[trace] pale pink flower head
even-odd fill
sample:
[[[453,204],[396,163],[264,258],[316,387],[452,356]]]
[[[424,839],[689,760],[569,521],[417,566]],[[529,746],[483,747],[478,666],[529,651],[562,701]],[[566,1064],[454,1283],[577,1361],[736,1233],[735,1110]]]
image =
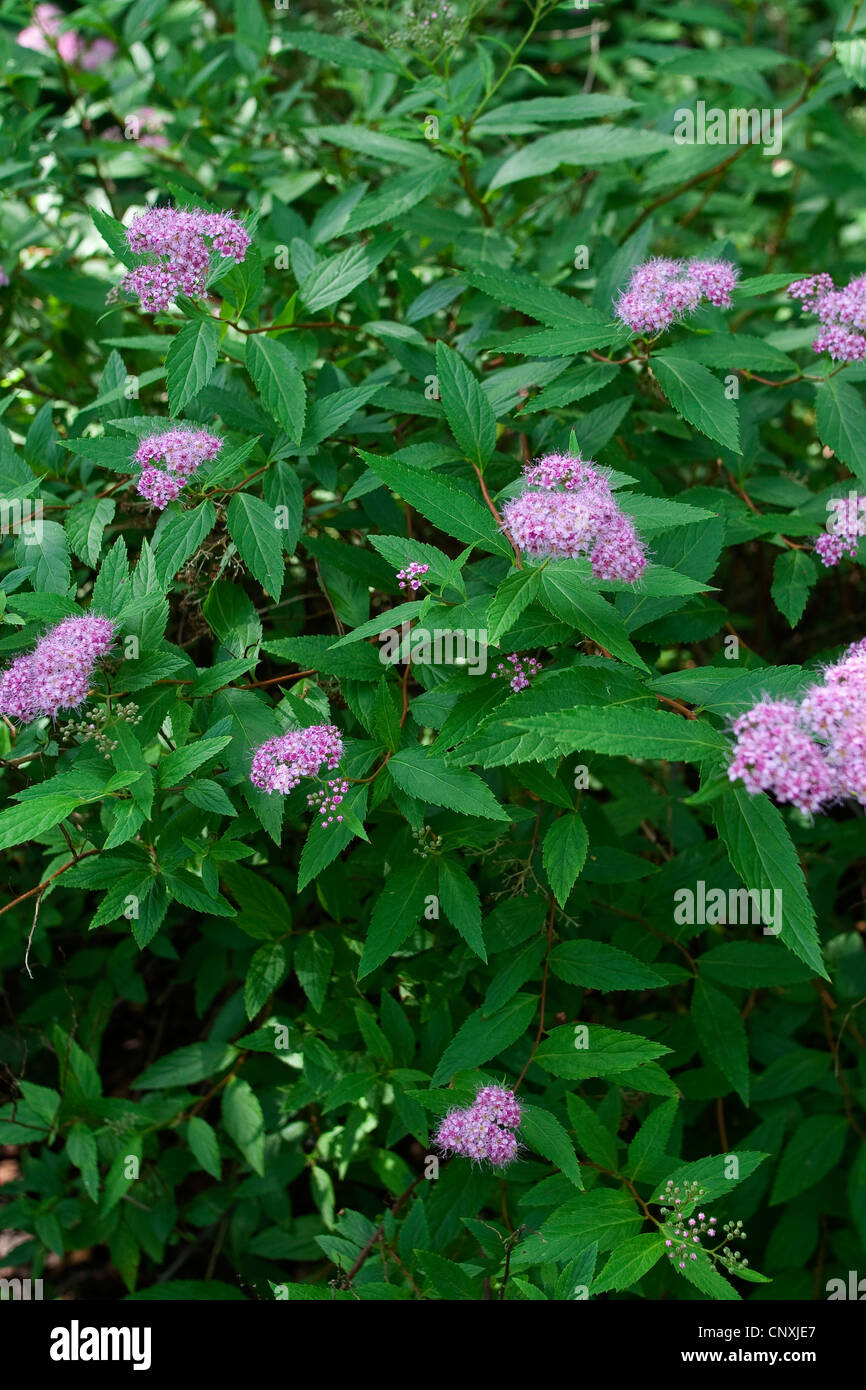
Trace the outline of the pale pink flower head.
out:
[[[501,1086],[486,1086],[478,1090],[472,1108],[492,1121],[515,1130],[521,1124],[522,1112],[520,1104],[514,1092]]]
[[[522,1111],[514,1092],[503,1087],[491,1086],[479,1088],[472,1106],[464,1110],[452,1109],[442,1120],[433,1140],[441,1151],[467,1157],[478,1163],[489,1162],[497,1167],[505,1167],[517,1158],[518,1144],[513,1131],[521,1123]]]
[[[61,709],[78,707],[87,695],[97,663],[110,651],[115,641],[116,623],[109,618],[88,614],[66,619],[47,632],[38,642],[33,652],[19,657],[0,677],[0,711],[25,723],[30,722],[40,714],[54,718]]]
[[[185,209],[159,207],[149,209],[135,218],[127,231],[127,241],[132,252],[152,259],[128,272],[117,288],[137,295],[143,309],[149,312],[164,310],[180,293],[196,299],[205,293],[210,260],[211,248],[222,256],[242,263],[250,243],[250,236],[230,212],[211,213],[197,208]]]
[[[116,45],[110,40],[102,37],[98,37],[82,51],[79,61],[79,66],[86,71],[96,71],[115,56],[117,50]]]
[[[45,3],[36,5],[33,14],[33,23],[18,34],[17,39],[18,44],[33,51],[44,53],[57,52],[66,63],[73,63],[80,52],[80,42],[75,32],[71,30],[59,33],[60,26],[65,17],[63,11],[53,4]]]
[[[250,781],[260,790],[272,793],[288,794],[305,777],[316,777],[323,762],[330,771],[336,769],[343,754],[343,739],[335,725],[317,725],[292,731],[267,741],[256,750],[252,762]]]
[[[632,519],[622,512],[606,479],[593,462],[565,454],[550,454],[524,468],[524,491],[506,502],[503,508],[503,524],[517,547],[529,556],[573,558],[589,556],[596,579],[619,579],[631,582],[640,577],[646,566],[646,555]]]
[[[56,52],[62,61],[68,64],[77,63],[83,70],[95,71],[117,53],[116,45],[106,38],[98,37],[88,45],[76,31],[69,29],[60,32],[61,25],[67,17],[61,9],[50,3],[36,5],[33,15],[33,23],[18,34],[17,39],[18,44],[33,51],[44,53]]]
[[[514,693],[518,693],[522,690],[528,688],[533,677],[542,669],[539,661],[532,657],[522,657],[517,653],[512,653],[507,657],[505,662],[498,663],[496,670],[491,673],[491,679],[508,679],[511,688]]]
[[[177,498],[189,479],[203,463],[217,457],[222,447],[222,439],[203,429],[188,425],[182,425],[165,431],[157,432],[142,439],[133,459],[143,467],[136,484],[137,492],[159,510],[163,510],[169,502]]]
[[[403,569],[396,573],[398,587],[402,590],[407,588],[412,591],[418,591],[422,586],[421,576],[429,571],[429,565],[411,561],[407,561]]]
[[[705,299],[717,307],[730,307],[732,294],[740,272],[730,261],[692,258],[688,261],[654,258],[634,268],[627,286],[615,302],[616,316],[633,331],[646,335],[655,335],[695,309]]]
[[[737,740],[732,761],[728,769],[729,781],[741,779],[750,793],[771,792],[780,802],[792,804],[809,816],[823,808],[836,794],[835,783],[822,748],[810,735],[802,720],[799,708],[795,702],[765,700],[734,720],[733,731]]]
[[[787,294],[791,297],[800,300],[803,310],[817,317],[822,325],[813,345],[815,353],[827,352],[833,360],[843,362],[859,362],[866,356],[866,275],[855,276],[844,289],[835,289],[833,279],[825,271],[794,282],[788,286]]]

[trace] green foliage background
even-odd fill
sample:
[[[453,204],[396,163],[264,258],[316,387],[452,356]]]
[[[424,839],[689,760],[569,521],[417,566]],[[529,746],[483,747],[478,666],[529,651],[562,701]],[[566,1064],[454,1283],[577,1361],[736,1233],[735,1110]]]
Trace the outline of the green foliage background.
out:
[[[831,499],[866,483],[865,366],[837,371],[810,350],[814,329],[783,294],[791,278],[827,268],[840,282],[864,270],[865,19],[849,4],[453,4],[444,28],[387,8],[105,0],[68,11],[77,31],[114,42],[117,55],[92,72],[15,44],[29,16],[18,2],[0,7],[3,323],[0,492],[45,506],[42,544],[5,534],[0,555],[3,659],[28,647],[48,625],[91,606],[119,620],[125,644],[96,686],[116,746],[108,756],[45,722],[0,732],[4,1105],[5,1224],[20,1237],[0,1263],[82,1297],[423,1299],[825,1298],[825,1280],[863,1267],[866,1218],[862,809],[844,805],[813,821],[727,783],[728,720],[765,694],[792,694],[864,630],[860,565],[823,571],[810,553]],[[653,555],[640,585],[599,584],[578,561],[517,569],[495,516],[525,460],[573,442],[611,472]],[[254,237],[244,264],[214,263],[207,298],[153,317],[105,298],[129,261],[121,227],[153,201],[235,210]],[[610,305],[633,265],[651,254],[726,256],[743,269],[732,311],[708,308],[634,355]],[[302,787],[282,802],[248,783],[252,749],[282,729],[332,721],[345,733],[351,790],[340,830],[311,829]],[[482,1081],[521,1078],[523,1154],[503,1175],[454,1159],[429,1178],[430,1129]],[[377,635],[405,620],[457,631],[487,629],[499,652],[535,652],[544,671],[522,693],[444,665],[382,666]],[[135,441],[168,416],[206,423],[227,436],[223,453],[158,520],[129,486]],[[749,1274],[703,1259],[682,1274],[665,1261],[658,1202],[667,1179],[699,1178],[720,1221],[744,1221]],[[755,926],[677,924],[673,893],[698,884],[783,891],[781,940]],[[697,104],[783,111],[783,148],[676,144],[674,113]],[[407,602],[393,575],[410,557],[429,564],[432,595]],[[164,144],[121,138],[130,116],[148,106],[165,115]]]

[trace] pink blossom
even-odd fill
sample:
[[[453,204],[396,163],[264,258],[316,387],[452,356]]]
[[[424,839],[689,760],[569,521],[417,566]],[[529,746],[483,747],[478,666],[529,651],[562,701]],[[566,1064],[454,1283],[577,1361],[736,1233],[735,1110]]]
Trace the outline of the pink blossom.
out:
[[[532,678],[541,670],[541,663],[532,657],[520,657],[518,653],[513,653],[506,658],[511,670],[502,662],[498,663],[497,670],[491,673],[491,679],[508,678],[512,690],[516,693],[528,687]]]
[[[763,701],[734,721],[733,729],[737,742],[727,776],[733,781],[741,777],[749,792],[770,791],[779,801],[793,804],[807,815],[824,809],[834,801],[851,798],[866,806],[866,640],[852,645],[842,659],[825,670],[823,680],[809,687],[800,701]]]
[[[183,425],[163,432],[157,432],[142,439],[134,456],[135,461],[143,466],[136,484],[139,495],[152,503],[160,511],[179,496],[187,481],[203,462],[215,458],[222,448],[222,440],[203,429]],[[164,468],[153,466],[158,460],[164,464]]]
[[[117,53],[116,45],[110,40],[99,37],[87,45],[76,31],[69,28],[60,33],[60,26],[67,17],[61,9],[50,3],[36,5],[33,15],[33,23],[18,34],[17,39],[18,44],[33,51],[44,53],[56,52],[61,60],[69,64],[78,63],[83,70],[94,71]]]
[[[479,1088],[472,1106],[465,1110],[453,1109],[446,1114],[434,1136],[434,1142],[443,1152],[468,1157],[477,1162],[490,1161],[495,1167],[505,1167],[517,1157],[518,1143],[512,1131],[521,1123],[522,1111],[514,1092],[503,1087],[491,1086]]]
[[[179,293],[196,299],[205,293],[210,260],[209,240],[214,251],[239,263],[243,261],[250,243],[249,234],[230,212],[211,213],[195,208],[184,210],[160,207],[148,210],[134,219],[127,231],[127,241],[132,252],[156,258],[131,270],[123,277],[118,288],[138,295],[143,310],[155,312],[165,309]]]
[[[91,684],[96,663],[107,654],[114,642],[116,624],[109,618],[89,614],[67,619],[48,631],[40,640],[33,651],[18,657],[0,676],[0,711],[27,724],[39,715],[56,716],[60,709],[77,707],[85,699]]]
[[[429,565],[407,560],[405,567],[397,573],[398,587],[402,590],[407,588],[415,592],[422,587],[421,576],[429,571]]]
[[[329,770],[336,769],[343,754],[342,736],[335,725],[317,725],[292,731],[269,740],[259,747],[253,756],[250,781],[263,792],[287,794],[295,788],[303,777],[315,777],[324,762]]]
[[[627,288],[619,297],[615,305],[618,318],[635,332],[654,335],[671,326],[673,322],[696,308],[704,298],[717,307],[730,307],[732,293],[739,275],[737,268],[729,261],[692,259],[688,261],[654,257],[633,269]]]
[[[818,317],[822,327],[813,343],[813,350],[818,353],[827,352],[834,361],[852,362],[861,361],[866,353],[866,275],[855,276],[844,289],[838,290],[829,274],[823,272],[791,283],[787,291],[789,297],[800,300],[803,310]]]
[[[646,566],[645,550],[632,520],[621,511],[607,481],[593,462],[569,455],[551,454],[524,468],[525,490],[503,507],[504,525],[518,548],[532,557],[558,556],[568,558],[590,555],[594,576],[599,579],[633,581],[642,574]]]

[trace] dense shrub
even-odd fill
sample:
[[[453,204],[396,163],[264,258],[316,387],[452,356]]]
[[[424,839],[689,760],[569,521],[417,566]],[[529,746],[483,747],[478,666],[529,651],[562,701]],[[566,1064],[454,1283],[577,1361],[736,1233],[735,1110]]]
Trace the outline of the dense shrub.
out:
[[[865,1260],[863,888],[866,714],[860,489],[866,492],[866,255],[862,195],[866,40],[859,5],[445,3],[289,7],[136,1],[2,12],[2,418],[0,436],[3,1074],[4,1273],[45,1278],[46,1296],[390,1299],[819,1298]]]

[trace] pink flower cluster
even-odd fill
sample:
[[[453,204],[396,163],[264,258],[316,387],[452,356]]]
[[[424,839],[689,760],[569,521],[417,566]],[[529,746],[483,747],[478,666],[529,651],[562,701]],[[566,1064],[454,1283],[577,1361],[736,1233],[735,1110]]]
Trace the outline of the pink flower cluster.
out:
[[[328,780],[326,787],[307,795],[307,804],[325,818],[321,822],[321,827],[325,829],[334,822],[340,823],[344,820],[342,814],[334,814],[337,810],[349,788],[348,780],[337,778]]]
[[[824,272],[791,283],[787,290],[788,296],[800,301],[803,310],[818,317],[822,329],[812,344],[816,353],[827,352],[834,361],[853,362],[862,360],[866,351],[866,274],[853,278],[844,289],[836,289],[831,276]]]
[[[831,499],[827,506],[835,512],[834,520],[828,523],[828,531],[816,540],[815,549],[826,568],[837,565],[845,554],[856,560],[860,537],[866,535],[866,497],[852,492],[844,499]]]
[[[61,24],[66,17],[63,11],[52,3],[41,3],[34,8],[33,23],[18,34],[17,39],[18,44],[33,51],[44,53],[56,52],[61,60],[69,64],[77,63],[84,70],[93,71],[112,58],[117,51],[114,43],[104,38],[97,38],[91,43],[85,43],[72,28],[59,33]]]
[[[442,1120],[434,1138],[436,1144],[444,1153],[454,1153],[479,1162],[488,1160],[497,1167],[504,1167],[517,1157],[518,1145],[514,1132],[521,1122],[521,1107],[513,1091],[497,1086],[479,1088],[472,1106],[466,1110],[452,1109]]]
[[[532,678],[542,669],[541,663],[532,657],[521,657],[518,653],[513,653],[506,658],[507,662],[512,668],[509,673],[508,666],[504,663],[499,663],[496,670],[491,673],[491,679],[510,677],[509,682],[512,690],[516,693],[528,687]]]
[[[852,645],[843,659],[827,668],[822,681],[809,687],[800,701],[763,701],[739,717],[732,726],[737,741],[728,775],[731,781],[741,778],[750,794],[769,790],[780,802],[793,804],[806,815],[819,811],[838,799],[853,798],[866,806],[866,639]]]
[[[397,572],[398,587],[402,590],[407,588],[415,592],[422,587],[420,576],[429,571],[429,565],[407,560],[406,566],[401,570]]]
[[[230,212],[211,213],[197,208],[184,210],[160,207],[147,210],[135,218],[127,231],[127,242],[134,253],[156,257],[154,261],[136,267],[124,276],[118,288],[136,294],[146,312],[157,312],[166,308],[179,293],[195,298],[204,295],[210,261],[209,239],[214,250],[241,263],[250,244],[249,234]]]
[[[287,794],[295,788],[303,777],[316,777],[323,762],[331,770],[336,769],[343,754],[343,740],[335,725],[316,725],[292,731],[267,741],[258,748],[253,757],[250,778],[254,786],[263,791]]]
[[[706,1216],[704,1212],[699,1212],[697,1218],[685,1218],[679,1211],[674,1211],[670,1219],[663,1228],[666,1234],[665,1244],[668,1258],[677,1261],[681,1269],[686,1267],[686,1260],[696,1261],[702,1248],[700,1236],[705,1233],[712,1239],[715,1235],[715,1218]],[[682,1199],[676,1198],[677,1207],[682,1205]]]
[[[152,148],[168,148],[170,143],[168,139],[162,132],[169,118],[166,114],[158,111],[152,107],[142,107],[126,116],[124,131],[115,125],[102,132],[101,139],[116,142],[126,139],[136,141],[139,145]]]
[[[188,426],[179,427],[149,435],[142,440],[134,456],[136,462],[143,466],[136,484],[137,492],[159,510],[163,510],[170,502],[178,497],[189,479],[202,463],[216,457],[222,448],[222,440],[206,431]],[[165,468],[154,467],[155,460],[163,460]]]
[[[620,510],[608,482],[593,462],[566,454],[550,454],[524,469],[525,488],[523,492],[506,503],[503,509],[504,524],[516,545],[532,557],[555,556],[569,558],[590,555],[593,573],[597,579],[635,581],[646,569],[645,549],[632,520]]]
[[[738,269],[729,261],[691,259],[687,261],[656,257],[638,266],[633,271],[627,288],[615,303],[617,317],[635,332],[655,334],[667,329],[677,320],[697,307],[704,298],[717,307],[730,307],[732,293],[739,275]]]
[[[114,642],[116,624],[109,618],[89,614],[64,620],[45,634],[32,652],[19,656],[0,676],[0,712],[26,723],[41,715],[55,717],[61,709],[77,707],[84,701],[90,687],[96,662],[108,653]]]

